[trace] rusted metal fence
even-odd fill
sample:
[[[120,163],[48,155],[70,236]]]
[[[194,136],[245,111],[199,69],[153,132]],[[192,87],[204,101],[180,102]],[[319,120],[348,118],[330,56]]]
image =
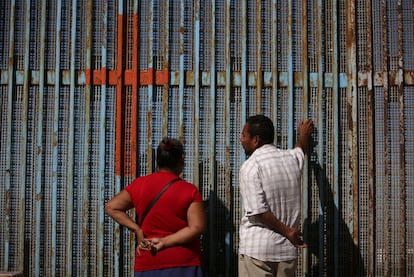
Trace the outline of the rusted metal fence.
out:
[[[300,253],[297,276],[414,276],[414,126],[414,2],[407,0],[345,0],[287,1],[127,0],[5,0],[0,2],[0,219],[0,271],[21,271],[27,276],[132,276],[134,237],[107,217],[103,209],[106,201],[136,177],[154,171],[154,151],[159,140],[166,135],[183,139],[186,152],[186,166],[183,177],[198,186],[204,198],[209,221],[208,230],[202,238],[204,269],[209,276],[237,276],[238,228],[241,210],[238,186],[238,171],[245,157],[239,142],[239,135],[247,116],[258,113],[267,115],[274,120],[277,134],[275,143],[282,148],[293,147],[298,123],[302,118],[313,118],[316,124],[313,150],[306,163],[303,175],[302,229],[309,247]]]

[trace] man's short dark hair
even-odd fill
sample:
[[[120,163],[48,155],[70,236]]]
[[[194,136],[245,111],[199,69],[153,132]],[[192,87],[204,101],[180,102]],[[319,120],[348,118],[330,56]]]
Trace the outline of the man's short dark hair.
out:
[[[265,144],[269,144],[274,142],[274,138],[275,134],[274,127],[273,123],[271,119],[263,115],[255,115],[250,117],[246,120],[246,124],[248,124],[247,128],[250,135],[251,136],[259,136],[261,145]]]

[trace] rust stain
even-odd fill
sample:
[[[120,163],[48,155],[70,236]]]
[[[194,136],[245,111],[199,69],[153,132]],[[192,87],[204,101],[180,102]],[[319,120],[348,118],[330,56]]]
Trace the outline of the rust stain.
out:
[[[10,203],[11,198],[11,194],[10,190],[6,190],[5,193],[5,201],[6,203]],[[6,205],[5,214],[8,216],[12,215],[11,214],[10,205]]]
[[[407,85],[414,85],[414,71],[405,71],[404,74],[404,84]]]
[[[93,73],[93,84],[96,85],[100,85],[104,84],[102,82],[102,72],[99,70],[94,70]]]
[[[149,75],[147,71],[141,71],[139,81],[140,79],[140,85],[147,85],[152,84],[149,81]]]
[[[388,77],[388,81],[389,85],[393,86],[396,85],[397,85],[397,75],[395,71],[391,71],[390,73],[389,71]]]
[[[152,68],[148,68],[147,73],[147,84],[151,85],[154,84],[154,69]]]
[[[354,2],[352,1],[348,1],[347,10],[347,17],[348,17],[346,29],[346,47],[349,49],[354,47],[356,41],[355,32],[355,17],[354,12],[355,14],[355,9]]]
[[[124,75],[125,76],[124,83],[126,85],[132,85],[134,78],[133,76],[135,72],[134,72],[130,70],[125,70]]]
[[[373,78],[375,79],[373,80],[374,86],[383,86],[384,82],[384,76],[383,72],[375,72]]]
[[[144,86],[156,84],[157,85],[165,85],[169,84],[169,71],[170,70],[166,69],[155,71],[152,69],[139,71],[139,75],[135,71],[129,70],[125,70],[121,72],[112,70],[107,70],[107,68],[103,68],[99,70],[93,70],[93,75],[91,69],[87,69],[84,71],[85,75],[85,85],[119,85],[120,79],[124,79],[123,85],[128,86],[134,85],[137,80],[137,74],[139,77],[139,85]],[[82,72],[79,72],[78,77],[79,79],[82,78]]]
[[[9,59],[9,68],[13,68],[14,62],[14,56],[10,56]]]
[[[297,87],[303,87],[303,77],[302,72],[295,72],[294,75],[294,86]]]
[[[155,75],[156,79],[155,81],[156,85],[164,85],[168,84],[169,77],[169,73],[168,69],[163,69],[165,70],[157,71]]]
[[[102,85],[106,85],[108,84],[107,81],[107,69],[106,67],[102,67],[100,72],[101,82]]]
[[[118,74],[118,71],[110,71],[112,70],[108,71],[108,75],[107,76],[108,80],[108,84],[113,85],[117,85],[118,83],[118,79],[121,78],[121,75]]]
[[[351,133],[353,129],[353,121],[351,116],[349,116],[348,119],[348,129]],[[346,109],[347,107],[347,113],[348,115],[352,115],[353,112],[353,108],[352,104],[348,103],[347,104]],[[350,162],[352,163],[351,159]]]
[[[85,69],[85,84],[87,85],[91,85],[92,83],[92,74],[91,69]]]
[[[358,86],[361,87],[366,87],[368,84],[368,76],[369,72],[365,71],[360,71],[358,74]]]

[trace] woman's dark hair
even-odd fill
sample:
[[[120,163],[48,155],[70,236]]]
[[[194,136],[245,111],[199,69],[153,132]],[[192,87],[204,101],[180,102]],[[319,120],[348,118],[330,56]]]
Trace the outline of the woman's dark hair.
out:
[[[157,148],[157,161],[158,167],[163,168],[169,168],[173,169],[177,167],[179,164],[182,158],[183,152],[183,146],[181,142],[179,140],[166,137],[162,139]]]
[[[249,117],[246,121],[247,125],[248,124],[247,128],[250,135],[251,136],[259,136],[261,145],[272,143],[274,142],[274,138],[275,134],[274,127],[273,123],[271,119],[263,115],[256,115]]]

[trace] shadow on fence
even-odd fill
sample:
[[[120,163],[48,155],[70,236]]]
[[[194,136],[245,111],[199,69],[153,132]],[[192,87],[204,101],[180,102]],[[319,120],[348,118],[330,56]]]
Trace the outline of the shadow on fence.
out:
[[[347,224],[342,217],[339,208],[335,203],[331,184],[326,176],[325,170],[319,163],[312,161],[310,165],[314,172],[319,192],[319,207],[322,212],[316,221],[312,222],[308,219],[304,224],[304,233],[307,234],[307,241],[309,252],[314,256],[310,259],[310,276],[321,276],[320,273],[324,276],[366,276],[366,271],[361,253],[353,238]],[[338,199],[341,199],[341,190],[338,189],[339,196]],[[316,262],[312,263],[311,261],[313,257],[316,257]],[[308,201],[311,201],[311,196]]]

